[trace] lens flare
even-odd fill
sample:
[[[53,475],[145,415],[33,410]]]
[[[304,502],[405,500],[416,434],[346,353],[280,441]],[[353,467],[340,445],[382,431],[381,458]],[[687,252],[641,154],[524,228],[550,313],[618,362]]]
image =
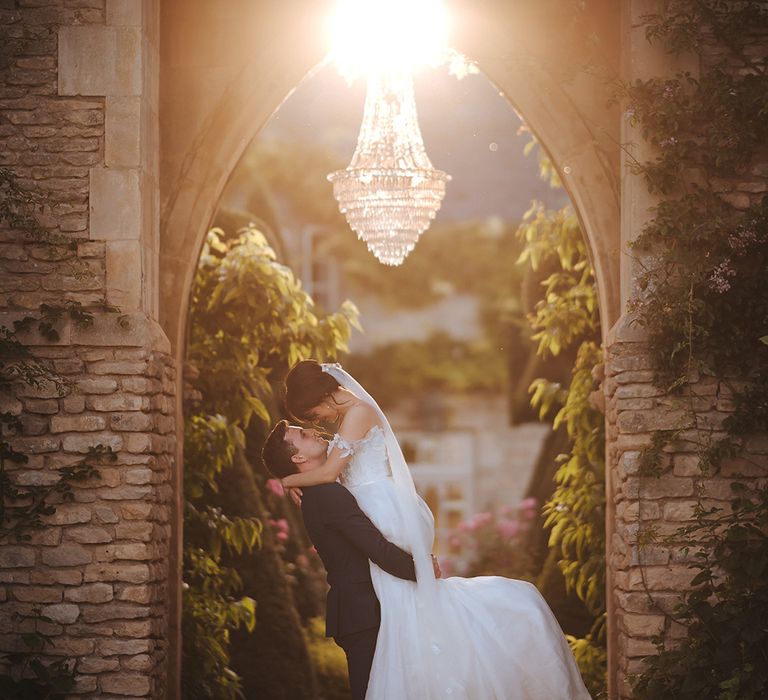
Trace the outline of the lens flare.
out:
[[[328,31],[331,58],[344,76],[356,77],[372,70],[412,70],[422,65],[439,63],[443,60],[448,49],[448,23],[447,14],[441,0],[341,0],[329,21]]]

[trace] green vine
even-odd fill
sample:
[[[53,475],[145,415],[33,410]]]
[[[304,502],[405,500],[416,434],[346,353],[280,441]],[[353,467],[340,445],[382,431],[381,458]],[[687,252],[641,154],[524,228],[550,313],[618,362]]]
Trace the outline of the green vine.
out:
[[[56,478],[49,483],[21,485],[16,477],[17,471],[29,462],[28,455],[12,447],[12,438],[23,433],[23,422],[17,411],[7,410],[0,414],[0,545],[30,541],[34,533],[48,527],[47,519],[55,513],[58,505],[75,499],[74,487],[79,483],[100,478],[99,466],[117,459],[111,448],[98,445],[91,447],[81,460],[57,470]],[[56,395],[63,396],[74,387],[72,380],[55,371],[47,361],[37,357],[18,335],[36,331],[48,342],[55,343],[60,339],[60,323],[67,320],[80,327],[91,326],[96,310],[115,313],[120,310],[103,302],[86,308],[77,301],[65,300],[60,303],[41,304],[37,314],[27,313],[13,322],[11,327],[0,325],[0,397],[12,400],[17,390],[24,387],[54,391]],[[18,633],[22,650],[1,655],[10,665],[10,672],[0,674],[0,695],[5,698],[61,698],[75,687],[76,660],[46,658],[46,652],[55,644],[40,628],[53,621],[36,610],[30,615],[15,615],[16,623],[32,630]],[[65,262],[66,269],[78,278],[93,276],[91,270],[76,254],[77,242],[57,234],[52,234],[39,224],[35,214],[45,206],[43,198],[19,185],[14,172],[0,167],[0,222],[16,232],[26,244],[37,246],[47,259]]]
[[[606,698],[605,571],[605,419],[601,406],[592,400],[600,381],[594,370],[602,365],[602,352],[599,346],[600,324],[595,273],[589,261],[583,233],[571,206],[551,212],[534,202],[517,232],[524,245],[518,263],[552,271],[541,281],[542,295],[528,321],[538,354],[543,357],[555,357],[575,347],[575,361],[568,386],[541,377],[530,384],[531,405],[539,409],[539,416],[542,420],[556,407],[553,428],[564,426],[570,440],[568,452],[558,456],[554,493],[544,506],[545,527],[550,528],[549,547],[557,551],[557,562],[569,591],[573,591],[585,605],[592,621],[590,630],[583,638],[567,637],[583,676],[593,698]],[[549,160],[540,150],[539,155],[541,174],[555,186],[560,186]]]
[[[677,0],[665,3],[662,12],[644,17],[647,40],[663,44],[671,54],[688,53],[699,59],[699,75],[682,71],[672,76],[638,80],[621,89],[630,117],[657,155],[633,167],[659,199],[653,217],[633,245],[643,270],[638,279],[640,288],[630,308],[647,332],[657,385],[681,408],[679,428],[657,432],[640,456],[640,480],[661,476],[670,467],[667,449],[692,451],[697,455],[696,503],[690,523],[663,539],[654,528],[641,529],[638,539],[641,556],[650,544],[663,544],[687,557],[693,570],[690,590],[673,610],[665,610],[647,590],[651,604],[687,629],[683,640],[669,639],[670,623],[655,640],[658,654],[647,658],[645,669],[634,678],[634,697],[757,699],[768,695],[768,585],[768,492],[757,478],[766,474],[766,462],[744,448],[768,426],[768,226],[768,197],[764,197],[766,169],[759,161],[768,135],[768,58],[763,48],[768,29],[768,9],[763,2],[712,0]],[[730,459],[733,494],[729,504],[707,502],[707,479],[723,470]],[[732,410],[724,421],[711,414],[711,401],[702,393],[701,382],[716,386],[716,399]]]

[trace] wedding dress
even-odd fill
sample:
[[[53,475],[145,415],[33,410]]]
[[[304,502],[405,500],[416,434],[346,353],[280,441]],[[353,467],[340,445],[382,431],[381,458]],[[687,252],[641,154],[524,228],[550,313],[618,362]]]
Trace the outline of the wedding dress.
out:
[[[361,508],[390,541],[414,553],[420,583],[398,579],[371,563],[372,581],[381,605],[381,622],[366,700],[435,700],[442,698],[469,700],[590,700],[568,645],[555,618],[537,589],[528,582],[493,576],[470,578],[453,577],[435,580],[430,567],[430,581],[419,568],[419,557],[431,551],[434,535],[434,518],[423,500],[414,494],[416,509],[393,474],[391,454],[395,449],[386,438],[391,429],[388,424],[373,427],[361,440],[350,442],[335,434],[328,451],[336,447],[351,459],[339,478],[355,497]]]

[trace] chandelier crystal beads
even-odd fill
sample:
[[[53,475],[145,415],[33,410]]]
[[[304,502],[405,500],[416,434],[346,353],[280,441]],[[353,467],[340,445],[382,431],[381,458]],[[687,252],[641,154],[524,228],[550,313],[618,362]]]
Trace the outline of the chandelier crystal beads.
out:
[[[369,75],[363,119],[355,152],[348,168],[329,174],[328,178],[333,184],[334,195],[351,228],[380,262],[387,265],[398,266],[413,249],[419,237],[430,225],[441,205],[449,175],[433,167],[425,151],[417,116],[411,72],[404,71],[374,71]]]

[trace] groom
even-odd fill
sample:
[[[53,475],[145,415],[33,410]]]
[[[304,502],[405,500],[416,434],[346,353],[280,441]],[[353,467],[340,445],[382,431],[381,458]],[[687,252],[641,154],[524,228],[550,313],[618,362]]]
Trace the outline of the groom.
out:
[[[346,654],[353,700],[364,700],[375,650],[380,620],[380,609],[370,576],[369,559],[389,573],[403,579],[416,580],[413,560],[410,554],[386,540],[359,507],[351,492],[336,482],[303,488],[301,508],[306,529],[326,569],[329,588],[327,600],[326,636],[331,636]],[[271,475],[281,479],[290,474],[315,469],[324,464],[328,443],[316,431],[290,425],[285,420],[278,423],[267,438],[262,453],[263,460]]]

